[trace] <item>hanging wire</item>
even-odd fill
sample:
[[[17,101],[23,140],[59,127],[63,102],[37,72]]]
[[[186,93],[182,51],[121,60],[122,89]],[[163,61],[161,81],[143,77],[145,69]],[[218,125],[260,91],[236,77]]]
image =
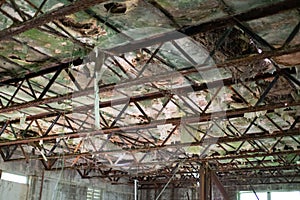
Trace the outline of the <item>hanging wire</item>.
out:
[[[172,175],[161,191],[158,196],[157,196],[155,200],[158,200],[162,194],[168,186],[173,178],[176,174],[179,169],[180,165],[187,159],[185,158],[184,160],[179,163],[177,163],[176,167]]]
[[[55,191],[52,196],[52,200],[57,200],[58,192],[61,190],[58,190],[58,185],[61,181],[62,179],[62,175],[64,170],[65,164],[65,159],[64,155],[65,145],[63,145],[62,150],[62,154],[60,154],[58,160],[61,160],[61,165],[58,178],[57,177],[57,181],[55,185],[54,190]],[[68,105],[66,104],[62,104],[62,111],[61,115],[65,117],[66,111]],[[74,60],[75,58],[75,45],[73,42],[73,47],[71,51],[71,60]],[[64,117],[63,126],[62,135],[66,134],[65,133],[65,128],[67,124],[66,120]],[[69,85],[72,84],[71,80],[69,78],[69,82],[65,84]],[[67,91],[68,89],[69,91],[69,87],[65,87]],[[62,197],[62,195],[60,195],[60,200]],[[72,64],[71,63],[69,67],[71,67]],[[55,170],[55,172],[58,172],[58,170]],[[68,93],[68,91],[65,92]]]

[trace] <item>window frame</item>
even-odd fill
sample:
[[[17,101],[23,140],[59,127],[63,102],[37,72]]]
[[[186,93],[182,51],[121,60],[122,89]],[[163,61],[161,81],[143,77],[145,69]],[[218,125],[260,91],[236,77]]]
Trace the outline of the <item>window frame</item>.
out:
[[[25,184],[25,185],[29,184],[29,177],[27,175],[5,171],[0,170],[0,179],[3,180],[7,181],[21,184]]]
[[[272,192],[276,193],[280,192],[284,193],[289,192],[299,192],[300,194],[300,190],[279,190],[281,191],[277,190],[269,190],[271,191],[263,190],[258,190],[260,191],[256,191],[256,193],[267,193],[267,200],[272,200],[271,197]],[[253,191],[239,191],[237,194],[237,200],[244,200],[242,199],[241,198],[241,194],[244,193],[253,193]]]

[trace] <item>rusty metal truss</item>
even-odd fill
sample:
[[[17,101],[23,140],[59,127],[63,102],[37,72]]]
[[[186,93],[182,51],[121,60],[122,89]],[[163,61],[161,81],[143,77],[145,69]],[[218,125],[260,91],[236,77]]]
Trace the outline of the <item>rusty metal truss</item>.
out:
[[[229,7],[224,11],[226,15],[209,21],[186,25],[177,25],[176,30],[169,31],[140,39],[134,39],[115,25],[113,19],[105,20],[103,13],[96,13],[94,6],[101,6],[107,1],[76,1],[52,10],[43,10],[44,4],[35,5],[28,0],[24,2],[36,12],[29,13],[19,4],[14,1],[3,2],[0,11],[3,16],[17,24],[0,31],[0,40],[22,46],[27,49],[27,53],[37,57],[38,70],[29,67],[17,62],[19,58],[0,55],[1,66],[0,93],[0,154],[4,162],[20,161],[26,163],[38,159],[45,170],[71,169],[76,171],[84,178],[103,178],[113,182],[123,181],[128,182],[138,179],[141,189],[158,188],[168,183],[174,187],[196,187],[204,175],[201,171],[205,167],[211,174],[211,178],[219,188],[240,185],[299,183],[300,157],[300,92],[299,67],[295,64],[283,64],[283,60],[299,56],[299,30],[300,24],[299,11],[300,3],[296,0],[288,0],[257,7],[249,10],[237,13]],[[114,33],[127,41],[121,45],[100,49],[98,45],[78,38],[62,19],[66,16],[77,13],[83,13]],[[280,45],[273,45],[264,36],[272,33],[264,29],[262,34],[252,24],[289,12],[298,14],[297,23]],[[69,42],[85,55],[53,56],[52,52],[44,52],[30,40],[22,39],[27,32],[33,29]],[[230,55],[224,49],[231,39],[237,33],[248,39],[255,50],[247,53],[240,52]],[[100,62],[96,52],[103,52],[105,59],[101,64],[102,76],[97,85],[100,98],[99,105],[100,129],[95,128],[95,68]],[[219,34],[214,43],[207,46],[196,39],[211,32]],[[5,63],[16,68],[16,74],[5,67]],[[14,14],[5,11],[3,7],[12,9]],[[64,50],[56,49],[57,54]],[[89,37],[97,38],[100,34]]]

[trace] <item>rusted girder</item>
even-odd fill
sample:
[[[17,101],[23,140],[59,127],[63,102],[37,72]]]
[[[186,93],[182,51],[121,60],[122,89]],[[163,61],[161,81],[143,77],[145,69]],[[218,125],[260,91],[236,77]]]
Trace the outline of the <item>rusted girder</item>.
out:
[[[259,170],[264,173],[264,171],[273,171],[271,172],[280,171],[284,173],[283,169],[284,170],[290,170],[300,168],[300,164],[288,164],[290,165],[283,164],[285,165],[271,166],[253,166],[253,168],[245,167],[237,168],[231,167],[229,168],[225,171],[221,169],[214,169],[213,172],[217,173],[217,176],[222,177],[226,177],[231,176],[230,174],[232,173],[232,176],[237,176],[245,172],[253,173],[253,170]],[[172,176],[172,172],[170,171],[163,171],[163,168],[159,173],[158,171],[152,172],[139,172],[133,175],[132,175],[128,173],[122,175],[122,176],[127,177],[132,177],[130,176],[138,177],[149,176],[149,178],[153,178],[154,180],[157,176],[158,178]],[[93,169],[97,170],[98,168],[102,169],[109,168],[104,165],[101,165],[89,166],[86,164],[82,164],[84,165],[74,166],[64,166],[64,169],[77,169],[77,168],[82,170],[85,169]],[[199,173],[196,171],[183,171],[179,170],[175,173],[178,174],[182,174],[187,175],[185,174]],[[61,169],[62,168],[52,168],[47,170],[52,171],[53,171]],[[200,166],[199,161],[195,161],[194,164],[196,166]],[[220,172],[226,172],[226,174],[220,174]],[[190,162],[186,162],[187,164]]]
[[[279,170],[283,171],[284,170],[291,170],[295,169],[300,168],[300,164],[289,164],[291,165],[274,166],[257,166],[247,167],[233,168],[231,167],[219,169],[216,171],[223,173],[229,173],[234,172],[239,173],[240,171],[243,172],[247,173],[248,172],[253,172],[253,170],[270,171]]]
[[[144,77],[120,83],[101,86],[99,89],[99,92],[103,92],[115,90],[117,88],[123,88],[127,86],[146,83],[151,82],[156,80],[160,80],[163,78],[167,78],[173,75],[180,75],[178,74],[187,75],[193,73],[199,72],[206,69],[205,67],[201,66],[199,67],[179,70],[175,72],[171,72],[163,73],[159,75],[148,77]],[[76,92],[72,92],[53,97],[36,100],[18,104],[4,108],[0,109],[0,113],[8,112],[12,111],[40,105],[50,103],[56,102],[87,95],[93,94],[94,88],[88,88],[84,90]],[[283,55],[287,53],[296,52],[300,51],[300,45],[296,45],[298,46],[291,47],[287,49],[281,50],[276,50],[268,52],[267,51],[261,54],[254,55],[235,59],[218,64],[217,67],[227,67],[233,64],[248,62],[252,60],[265,58],[274,56]],[[227,85],[235,83],[229,80],[225,80],[215,81],[215,83],[211,83],[203,84],[199,86],[190,86],[187,88],[196,90],[202,88],[204,89],[208,87],[203,87],[209,84],[209,87],[213,87],[216,83],[220,85],[220,84]],[[211,66],[211,69],[216,67]],[[271,77],[270,73],[268,77]],[[258,76],[256,79],[260,77]]]
[[[295,102],[285,103],[280,103],[269,105],[265,105],[253,107],[237,109],[233,110],[208,113],[190,117],[181,117],[168,119],[151,121],[151,123],[134,124],[129,126],[117,127],[106,128],[101,130],[93,130],[81,132],[72,132],[68,133],[51,135],[43,137],[24,139],[14,140],[10,141],[0,142],[0,146],[14,145],[19,144],[25,144],[30,142],[34,142],[38,141],[43,140],[45,141],[63,137],[76,138],[81,137],[101,135],[105,134],[118,133],[123,133],[129,131],[134,131],[144,129],[154,128],[159,125],[168,124],[178,125],[182,123],[188,124],[191,123],[205,122],[210,120],[213,118],[219,118],[224,119],[228,118],[243,117],[244,113],[253,112],[263,111],[268,110],[266,111],[271,111],[278,108],[284,108],[288,106],[299,106],[300,102],[296,101]]]
[[[127,44],[106,50],[106,52],[112,53],[112,54],[116,55],[130,51],[136,50],[141,48],[150,46],[164,42],[182,38],[186,36],[194,35],[200,32],[206,32],[210,31],[227,26],[230,26],[235,24],[237,20],[241,22],[248,21],[276,14],[285,11],[298,8],[300,7],[300,2],[297,0],[287,0],[285,1],[277,2],[269,5],[251,9],[245,12],[226,17],[220,18],[207,22],[191,26],[181,28],[175,31],[172,31],[154,36],[144,39],[136,41],[133,41]]]
[[[99,155],[103,155],[111,153],[138,152],[147,152],[160,149],[171,148],[176,148],[192,146],[198,146],[203,144],[199,142],[197,143],[191,143],[179,144],[178,146],[174,145],[167,145],[162,147],[152,148],[130,149],[103,151],[87,152],[67,154],[65,153],[62,157],[61,155],[47,156],[47,159],[51,160],[62,159],[70,159],[83,156]],[[196,162],[223,160],[227,160],[245,158],[261,157],[272,156],[279,156],[291,154],[293,153],[299,155],[300,151],[296,150],[294,151],[273,152],[253,153],[251,152],[247,153],[230,155],[220,156],[212,156],[204,158],[187,158],[184,162]],[[235,167],[231,166],[231,167],[224,168],[220,167],[217,171],[224,172],[236,170],[240,170],[244,171],[256,169],[261,169],[271,170],[277,168],[269,168],[266,166],[258,166],[251,168],[239,167],[235,166]],[[281,137],[295,135],[300,135],[299,129],[293,130],[271,134],[266,135],[267,138],[271,136],[268,135],[272,135],[275,137]],[[231,142],[231,137],[222,137],[214,143],[208,139],[207,142],[209,144],[223,144],[221,143]],[[39,156],[30,156],[26,159],[35,159],[43,160],[43,157]],[[145,165],[160,164],[159,162],[153,162],[149,163],[138,163],[139,166]],[[9,159],[5,161],[18,161],[23,160],[26,158],[20,158],[18,159]],[[263,135],[259,138],[256,137],[257,134],[253,134],[256,139],[264,139]],[[244,139],[248,137],[240,136],[240,141],[244,141]],[[176,162],[182,162],[182,159],[180,159]],[[175,162],[177,161],[173,160],[169,163]],[[70,168],[78,167],[76,166],[71,166]],[[84,166],[80,165],[79,167],[81,168]],[[64,166],[64,168],[68,168],[68,166]],[[238,140],[232,140],[235,142]]]
[[[289,174],[282,173],[284,174],[280,175],[273,175],[275,174],[267,175],[263,174],[259,175],[255,174],[251,174],[251,176],[242,174],[235,174],[224,176],[220,179],[222,182],[233,181],[246,181],[250,179],[257,179],[274,178],[291,178],[295,177],[300,178],[300,175],[296,174],[287,173]]]
[[[240,189],[241,189],[242,186],[246,186],[253,185],[251,186],[258,185],[266,185],[275,184],[279,185],[284,184],[299,184],[300,182],[300,176],[296,174],[293,176],[287,176],[287,178],[284,174],[281,176],[267,177],[257,178],[259,177],[254,177],[237,180],[224,180],[224,186],[225,188],[236,187]]]
[[[151,178],[146,182],[156,183],[156,179],[157,177],[158,183],[162,182],[163,184],[165,180],[169,180],[168,176],[169,177],[173,175],[172,171],[165,172],[162,168],[162,171],[158,172],[157,171],[153,172],[141,172],[143,171],[133,174],[127,173],[121,174],[117,174],[113,175],[114,178],[118,178],[116,177],[122,178],[126,177],[127,178],[135,178],[138,176],[141,180],[142,178],[143,177],[147,177]],[[273,173],[277,171],[278,171],[282,174],[281,178],[282,177],[291,172],[285,172],[281,170],[288,169],[295,169],[300,167],[300,165],[293,164],[287,165],[286,164],[282,165],[269,167],[267,166],[258,166],[260,167],[255,166],[248,171],[253,173],[253,170],[259,170],[263,173],[265,172],[263,171],[268,171],[272,170]],[[225,177],[219,180],[223,181],[227,179],[226,178],[243,176],[245,174],[242,169],[249,169],[247,168],[239,168],[241,172],[242,173],[235,173],[231,174],[229,173],[237,171],[236,170],[236,169],[232,167],[227,170],[229,174],[221,175],[218,173],[223,170],[216,169],[212,172],[216,172],[218,177]],[[102,165],[93,166],[86,164],[78,166],[64,166],[63,169],[68,169],[93,170],[97,172],[98,169],[108,168],[106,167],[108,166]],[[188,177],[190,174],[191,178],[193,174],[198,173],[197,171],[180,171],[180,170],[176,172],[176,174],[181,175],[185,175]],[[99,178],[106,178],[103,174],[101,175],[91,175],[90,178],[94,178],[92,177]],[[52,168],[47,170],[52,171],[60,170],[63,168],[58,167],[56,168]],[[194,165],[199,166],[200,161],[195,161]],[[141,183],[143,182],[142,180]]]
[[[56,20],[68,15],[75,13],[88,8],[97,4],[99,4],[108,1],[106,0],[79,0],[81,1],[76,1],[73,3],[69,5],[58,8],[48,13],[43,14],[26,21],[20,24],[0,31],[0,40],[3,40],[28,30],[34,28],[41,26],[54,20]]]
[[[262,182],[249,182],[249,181],[242,183],[238,184],[235,182],[230,185],[226,185],[225,188],[238,188],[240,190],[249,190],[249,185],[255,186],[259,187],[257,186],[274,185],[280,186],[285,185],[290,185],[294,184],[296,185],[300,184],[300,181],[289,181],[284,179],[284,177],[283,176],[280,180],[280,183],[278,179],[274,181],[268,179],[268,181]]]
[[[263,158],[269,156],[282,156],[286,155],[295,154],[300,155],[300,150],[296,150],[292,151],[291,150],[287,151],[275,152],[265,153],[254,153],[228,156],[210,157],[201,158],[197,157],[191,157],[179,159],[169,160],[167,164],[166,161],[157,161],[137,163],[131,163],[126,166],[131,168],[135,167],[139,167],[140,168],[148,166],[159,165],[165,166],[169,164],[170,165],[176,163],[180,163],[184,164],[194,162],[199,164],[200,163],[219,160],[230,160],[244,158]],[[78,167],[81,169],[89,168],[90,169],[97,169],[98,167],[115,168],[119,168],[116,166],[112,165],[108,162],[98,162],[100,163],[96,163],[94,167],[89,164],[82,164]],[[50,170],[72,169],[76,169],[77,166],[65,165],[62,167],[54,167]],[[75,157],[75,155],[71,154],[67,155],[61,156],[50,156],[48,157],[52,159],[57,158],[62,159],[67,159]],[[242,168],[231,166],[228,171],[232,170],[236,168],[242,169]],[[87,152],[88,156],[97,154],[97,152],[92,152],[94,153],[88,153]],[[10,161],[16,161],[21,159],[13,159]],[[136,177],[140,174],[134,173]],[[261,166],[261,168],[267,167],[269,166]],[[38,158],[41,160],[44,158],[40,157]],[[124,166],[120,167],[124,170]]]
[[[1,79],[0,82],[0,86],[5,85],[7,85],[18,82],[28,79],[33,78],[47,74],[55,72],[60,68],[64,69],[68,68],[72,65],[76,66],[82,64],[83,62],[83,60],[79,58],[75,59],[71,58],[73,59],[69,59],[62,61],[59,62],[61,63],[54,63],[46,64],[40,71],[36,72],[32,72],[27,74],[23,77],[17,78],[15,77],[11,79]]]
[[[162,166],[170,165],[170,163],[185,163],[192,162],[196,162],[200,163],[205,162],[220,160],[231,160],[243,158],[262,158],[270,156],[280,156],[293,154],[298,155],[300,155],[300,150],[286,150],[288,151],[274,152],[253,153],[236,154],[234,155],[217,156],[205,157],[204,158],[194,157],[181,158],[181,159],[177,158],[177,159],[167,161],[170,162],[166,164],[166,161],[158,161],[148,162],[134,163],[128,164],[127,168],[128,167],[141,167],[157,165],[164,165]],[[63,156],[65,159],[75,157],[75,155],[71,154],[66,154]],[[102,161],[102,165],[109,167],[118,167],[113,165],[112,165],[108,162],[104,163]],[[97,150],[96,152],[86,153],[86,156],[95,155],[97,155]],[[62,158],[59,156],[50,156],[50,158]],[[44,159],[41,157],[39,157],[39,159]],[[102,152],[98,152],[100,154],[102,154]]]
[[[106,101],[100,102],[100,108],[104,108],[113,105],[117,105],[124,104],[128,102],[137,102],[145,100],[149,100],[166,96],[166,94],[184,94],[188,92],[195,91],[199,91],[207,89],[209,87],[210,89],[221,86],[228,86],[232,85],[237,82],[231,78],[221,80],[205,83],[198,85],[193,85],[176,88],[175,89],[153,92],[141,95],[132,96],[127,98],[123,98],[117,99],[110,101]],[[19,104],[4,108],[0,108],[0,113],[8,112],[9,111],[18,110],[29,107],[41,105],[43,104],[56,102],[71,98],[75,98],[80,96],[87,95],[93,92],[93,88],[89,88],[82,91],[70,93],[62,95],[56,97],[52,97],[39,100],[35,100]],[[29,116],[26,119],[27,121],[44,118],[56,116],[61,112],[56,112],[47,112]],[[92,109],[94,105],[94,104],[76,107],[72,110],[63,112],[65,115],[68,114],[83,110],[88,110]],[[276,71],[274,74],[266,73],[268,74],[262,74],[244,81],[247,82],[270,78],[276,75]],[[101,87],[100,91],[105,91],[114,89],[110,86],[105,87]],[[20,119],[9,120],[10,123],[16,123],[20,121]]]
[[[161,182],[156,180],[162,180],[163,184],[166,180],[162,178],[164,178],[168,179],[168,177],[172,176],[172,171],[165,169],[161,169],[155,173],[149,172],[144,172],[142,173],[140,172],[136,175],[129,174],[125,172],[121,173],[110,173],[109,176],[114,177],[124,177],[128,177],[132,179],[138,179],[140,184],[150,184],[157,183]],[[271,170],[274,174],[275,171],[281,171],[281,172],[286,174],[288,173],[292,173],[292,171],[296,172],[297,167],[300,167],[300,165],[285,165],[283,166],[277,166],[269,167],[259,166],[259,168],[254,168],[254,170],[258,170],[263,174],[268,174]],[[218,173],[222,170],[218,169],[210,171],[222,181],[224,177],[224,179],[228,179],[229,176],[233,179],[234,179],[239,176],[240,177],[251,178],[248,174],[253,174],[253,170],[249,170],[242,174],[238,173],[235,173],[235,168],[231,168],[230,170],[229,168],[227,173]],[[202,167],[198,163],[194,163],[194,165],[198,168],[194,168],[188,169],[186,164],[184,168],[180,168],[176,173],[177,174],[185,177],[186,178],[193,178],[193,174],[197,174],[199,169]],[[93,170],[93,174],[89,178],[95,177],[104,178],[106,177],[100,170],[99,173],[101,175],[93,175],[97,174],[98,170],[95,168],[97,170]],[[241,168],[241,170],[247,169],[246,170],[249,168]],[[290,172],[285,172],[284,170],[288,170]],[[147,181],[144,180],[145,177],[147,177]],[[121,171],[117,170],[115,171],[119,172]],[[79,170],[79,165],[77,170]],[[112,172],[114,172],[113,169]]]

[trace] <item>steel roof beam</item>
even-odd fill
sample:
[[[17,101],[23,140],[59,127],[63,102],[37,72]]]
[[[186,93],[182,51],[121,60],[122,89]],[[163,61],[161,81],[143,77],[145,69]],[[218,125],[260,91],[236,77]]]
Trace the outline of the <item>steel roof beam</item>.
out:
[[[0,31],[0,41],[21,33],[26,31],[30,29],[38,27],[50,22],[61,18],[67,15],[69,15],[86,9],[92,6],[108,1],[109,0],[78,0],[69,5],[60,7],[52,11],[38,16],[24,22],[20,24]]]
[[[191,26],[181,28],[177,30],[165,33],[148,38],[136,41],[133,41],[125,45],[120,46],[113,48],[105,50],[113,54],[118,54],[127,52],[150,46],[164,42],[182,38],[186,36],[191,36],[201,32],[206,32],[232,25],[236,24],[236,20],[241,22],[248,21],[276,14],[285,11],[298,8],[300,7],[300,3],[299,0],[287,0],[285,1],[277,2],[270,5],[254,8],[245,12],[221,18],[204,23],[199,24]]]
[[[171,90],[160,91],[156,92],[149,93],[142,95],[138,95],[126,98],[117,99],[110,101],[106,101],[100,102],[100,108],[104,108],[113,105],[119,105],[124,104],[128,102],[137,102],[145,100],[149,100],[157,98],[161,98],[166,96],[166,94],[174,93],[177,94],[183,94],[190,91],[192,88],[194,92],[201,91],[207,89],[209,84],[209,88],[212,88],[220,86],[229,86],[235,84],[235,80],[228,78],[223,80],[205,83],[198,85],[185,86]],[[75,98],[80,96],[87,95],[91,93],[93,88],[89,88],[91,89],[86,89],[82,91],[70,93],[64,95],[60,95],[56,97],[52,97],[39,100],[35,100],[28,102],[23,103],[14,105],[6,108],[0,108],[0,113],[8,112],[9,111],[18,110],[34,106],[38,106],[43,104],[57,102],[63,100],[66,98]],[[28,116],[26,119],[27,121],[37,119],[46,118],[56,116],[61,112],[46,112],[35,115]],[[93,104],[87,105],[76,107],[72,110],[63,112],[64,114],[68,114],[76,112],[83,110],[87,110],[92,109],[94,105]],[[262,74],[245,81],[247,82],[253,81],[260,80],[273,77],[277,73],[272,74],[268,73],[266,74]],[[17,118],[18,119],[10,120],[10,123],[16,123],[21,120]],[[106,87],[103,87],[104,90],[112,88],[110,86]]]
[[[184,69],[173,72],[164,73],[160,75],[148,77],[144,77],[128,81],[129,82],[106,85],[99,88],[99,92],[104,92],[113,90],[117,88],[122,88],[131,85],[141,84],[150,82],[156,80],[169,77],[173,75],[178,75],[179,73],[183,75],[187,75],[189,74],[196,73],[203,70],[203,66]],[[54,97],[47,98],[23,103],[8,107],[0,109],[0,113],[13,111],[43,104],[51,103],[69,99],[88,95],[93,94],[94,90],[93,88],[88,88],[83,91],[76,92],[72,92]],[[264,52],[260,54],[249,56],[242,58],[238,58],[233,60],[227,61],[223,63],[217,64],[217,67],[227,67],[233,64],[242,63],[251,61],[255,59],[261,59],[274,56],[284,55],[287,53],[292,53],[300,51],[300,45],[296,45],[298,46],[291,47],[287,49],[281,50],[276,50],[268,52]],[[215,68],[213,65],[211,69]],[[82,60],[78,60],[79,63]]]
[[[300,128],[290,130],[280,131],[273,132],[272,134],[260,133],[254,133],[236,137],[222,137],[210,139],[204,139],[203,141],[186,143],[178,144],[173,144],[161,146],[153,147],[149,147],[130,149],[127,148],[118,150],[111,150],[91,152],[86,152],[70,154],[66,154],[62,157],[66,158],[70,158],[80,156],[84,156],[102,154],[115,153],[130,152],[134,153],[138,152],[153,151],[171,148],[177,148],[193,146],[197,146],[205,144],[218,144],[234,142],[238,142],[251,140],[255,140],[266,139],[276,137],[284,137],[300,135]],[[74,138],[79,135],[85,134],[90,136],[92,132],[79,133],[60,135],[55,135],[47,136],[39,138],[33,138],[3,142],[0,143],[0,146],[16,145],[25,144],[36,142],[41,140],[45,141],[65,137]],[[237,155],[232,155],[228,156],[223,156],[219,159],[232,159]],[[59,156],[49,156],[48,159],[54,159],[59,158]],[[41,157],[31,157],[31,159],[44,159]],[[219,157],[212,156],[212,159],[218,159]],[[101,130],[98,134],[92,134],[92,135],[96,135],[101,134]],[[282,153],[280,152],[272,152],[275,153]]]

